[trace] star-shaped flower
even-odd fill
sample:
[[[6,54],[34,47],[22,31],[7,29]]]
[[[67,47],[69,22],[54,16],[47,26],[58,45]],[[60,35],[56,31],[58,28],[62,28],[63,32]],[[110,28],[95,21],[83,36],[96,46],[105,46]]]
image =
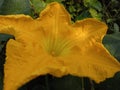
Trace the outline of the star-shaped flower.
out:
[[[107,78],[112,77],[116,72],[120,71],[120,63],[112,56],[110,54],[105,48],[102,43],[103,38],[106,33],[107,27],[104,23],[92,18],[82,20],[72,24],[70,20],[70,16],[63,6],[55,2],[50,4],[41,12],[41,13],[39,18],[35,19],[33,19],[29,16],[25,15],[14,15],[0,16],[0,32],[9,34],[14,35],[15,39],[10,39],[7,44],[6,49],[6,61],[4,67],[4,74],[5,72],[4,81],[4,90],[16,90],[21,86],[27,82],[41,75],[51,74],[52,75],[58,77],[63,77],[61,76],[70,74],[75,76],[84,77],[88,77],[94,80],[98,83],[106,79]]]

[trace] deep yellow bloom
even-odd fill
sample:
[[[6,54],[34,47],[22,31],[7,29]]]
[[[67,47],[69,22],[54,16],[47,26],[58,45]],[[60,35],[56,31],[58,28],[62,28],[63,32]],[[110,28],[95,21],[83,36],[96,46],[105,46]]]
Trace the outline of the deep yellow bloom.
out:
[[[42,11],[39,18],[35,19],[35,20],[30,17],[31,16],[21,15],[16,15],[0,16],[0,32],[3,33],[11,34],[15,36],[15,40],[11,39],[8,42],[6,48],[6,61],[4,69],[5,76],[4,79],[4,90],[16,90],[21,86],[27,82],[41,75],[50,74],[57,77],[63,77],[61,76],[66,75],[70,74],[76,76],[84,77],[88,77],[94,80],[98,83],[106,79],[107,78],[112,77],[116,72],[120,71],[120,65],[114,57],[110,55],[110,54],[105,48],[102,43],[103,38],[106,33],[107,27],[104,23],[99,21],[95,19],[85,19],[77,22],[73,24],[71,24],[70,17],[68,13],[64,8],[63,6],[55,2],[48,5],[45,10]]]

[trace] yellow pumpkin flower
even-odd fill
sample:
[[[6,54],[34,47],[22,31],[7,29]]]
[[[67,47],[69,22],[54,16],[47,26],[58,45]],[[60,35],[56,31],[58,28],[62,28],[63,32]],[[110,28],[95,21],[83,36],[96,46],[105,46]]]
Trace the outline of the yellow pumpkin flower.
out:
[[[107,28],[106,24],[95,19],[90,18],[78,21],[76,23],[72,24],[70,18],[70,16],[63,6],[55,2],[50,4],[41,12],[41,13],[39,18],[35,19],[33,19],[29,16],[25,15],[14,15],[0,16],[0,32],[9,34],[14,35],[15,39],[10,39],[7,44],[6,49],[6,61],[4,67],[4,74],[5,72],[4,81],[4,90],[16,90],[21,86],[31,80],[41,75],[51,74],[52,75],[58,77],[63,77],[61,76],[66,75],[70,74],[75,76],[84,77],[88,77],[93,80],[94,80],[98,83],[104,80],[113,76],[116,72],[120,71],[120,63],[112,56],[110,54],[105,48],[102,43],[102,40],[105,34],[106,34]]]

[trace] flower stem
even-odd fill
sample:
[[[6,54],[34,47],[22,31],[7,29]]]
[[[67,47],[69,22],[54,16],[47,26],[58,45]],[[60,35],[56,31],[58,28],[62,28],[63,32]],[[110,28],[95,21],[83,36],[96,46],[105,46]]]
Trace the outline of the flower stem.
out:
[[[84,85],[84,78],[82,76],[81,80],[82,84],[82,90],[85,90]]]
[[[48,81],[49,78],[47,74],[45,77],[45,78],[46,90],[50,90],[49,85],[49,79]]]
[[[91,90],[96,90],[94,88],[94,84],[92,80],[90,79],[89,79],[91,86]]]

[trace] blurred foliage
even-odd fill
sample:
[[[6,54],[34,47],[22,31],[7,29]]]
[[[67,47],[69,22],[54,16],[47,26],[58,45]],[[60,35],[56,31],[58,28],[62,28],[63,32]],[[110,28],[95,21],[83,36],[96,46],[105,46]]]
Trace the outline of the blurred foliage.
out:
[[[114,33],[117,29],[119,32],[120,20],[120,9],[119,4],[120,6],[120,1],[118,0],[64,0],[66,1],[62,1],[63,5],[64,5],[71,15],[73,21],[79,20],[90,17],[95,18],[96,18],[105,22],[106,22],[109,28],[108,31],[109,34]]]
[[[108,31],[106,35],[103,40],[103,43],[105,46],[115,58],[119,61],[120,61],[120,48],[119,50],[120,44],[120,9],[119,4],[120,6],[120,1],[118,0],[0,0],[0,13],[1,15],[16,14],[26,14],[32,16],[33,18],[37,18],[38,17],[40,12],[45,8],[48,3],[55,1],[60,3],[64,5],[68,12],[70,13],[72,21],[75,22],[76,20],[80,20],[85,18],[89,18],[89,17],[98,19],[105,22],[108,26]],[[65,76],[62,78],[56,78],[52,76],[49,75],[41,76],[33,80],[32,80],[18,89],[21,90],[84,90],[120,90],[120,72],[119,72],[112,78],[108,79],[103,82],[99,83],[101,84],[96,84],[96,83],[92,81],[87,78],[80,78],[68,75],[69,76]],[[4,73],[3,72],[3,65],[5,62],[5,48],[7,41],[11,38],[15,39],[14,38],[13,36],[5,34],[0,34],[0,90],[2,90]]]
[[[4,0],[1,0],[0,3],[0,9],[2,5],[4,1]]]
[[[15,14],[24,14],[31,15],[31,7],[29,3],[29,0],[0,0],[0,14],[2,15]]]
[[[36,18],[39,17],[39,13],[45,8],[46,4],[43,0],[30,0],[30,4],[31,4],[34,17],[32,18]]]
[[[107,25],[108,23],[109,28],[109,32],[107,33],[112,33],[116,31],[116,26],[119,27],[120,25],[120,9],[119,4],[120,6],[120,1],[116,0],[109,0],[111,1],[107,0],[105,1],[103,0],[102,1],[102,3],[104,8],[102,12],[103,14],[103,20],[106,21]]]

